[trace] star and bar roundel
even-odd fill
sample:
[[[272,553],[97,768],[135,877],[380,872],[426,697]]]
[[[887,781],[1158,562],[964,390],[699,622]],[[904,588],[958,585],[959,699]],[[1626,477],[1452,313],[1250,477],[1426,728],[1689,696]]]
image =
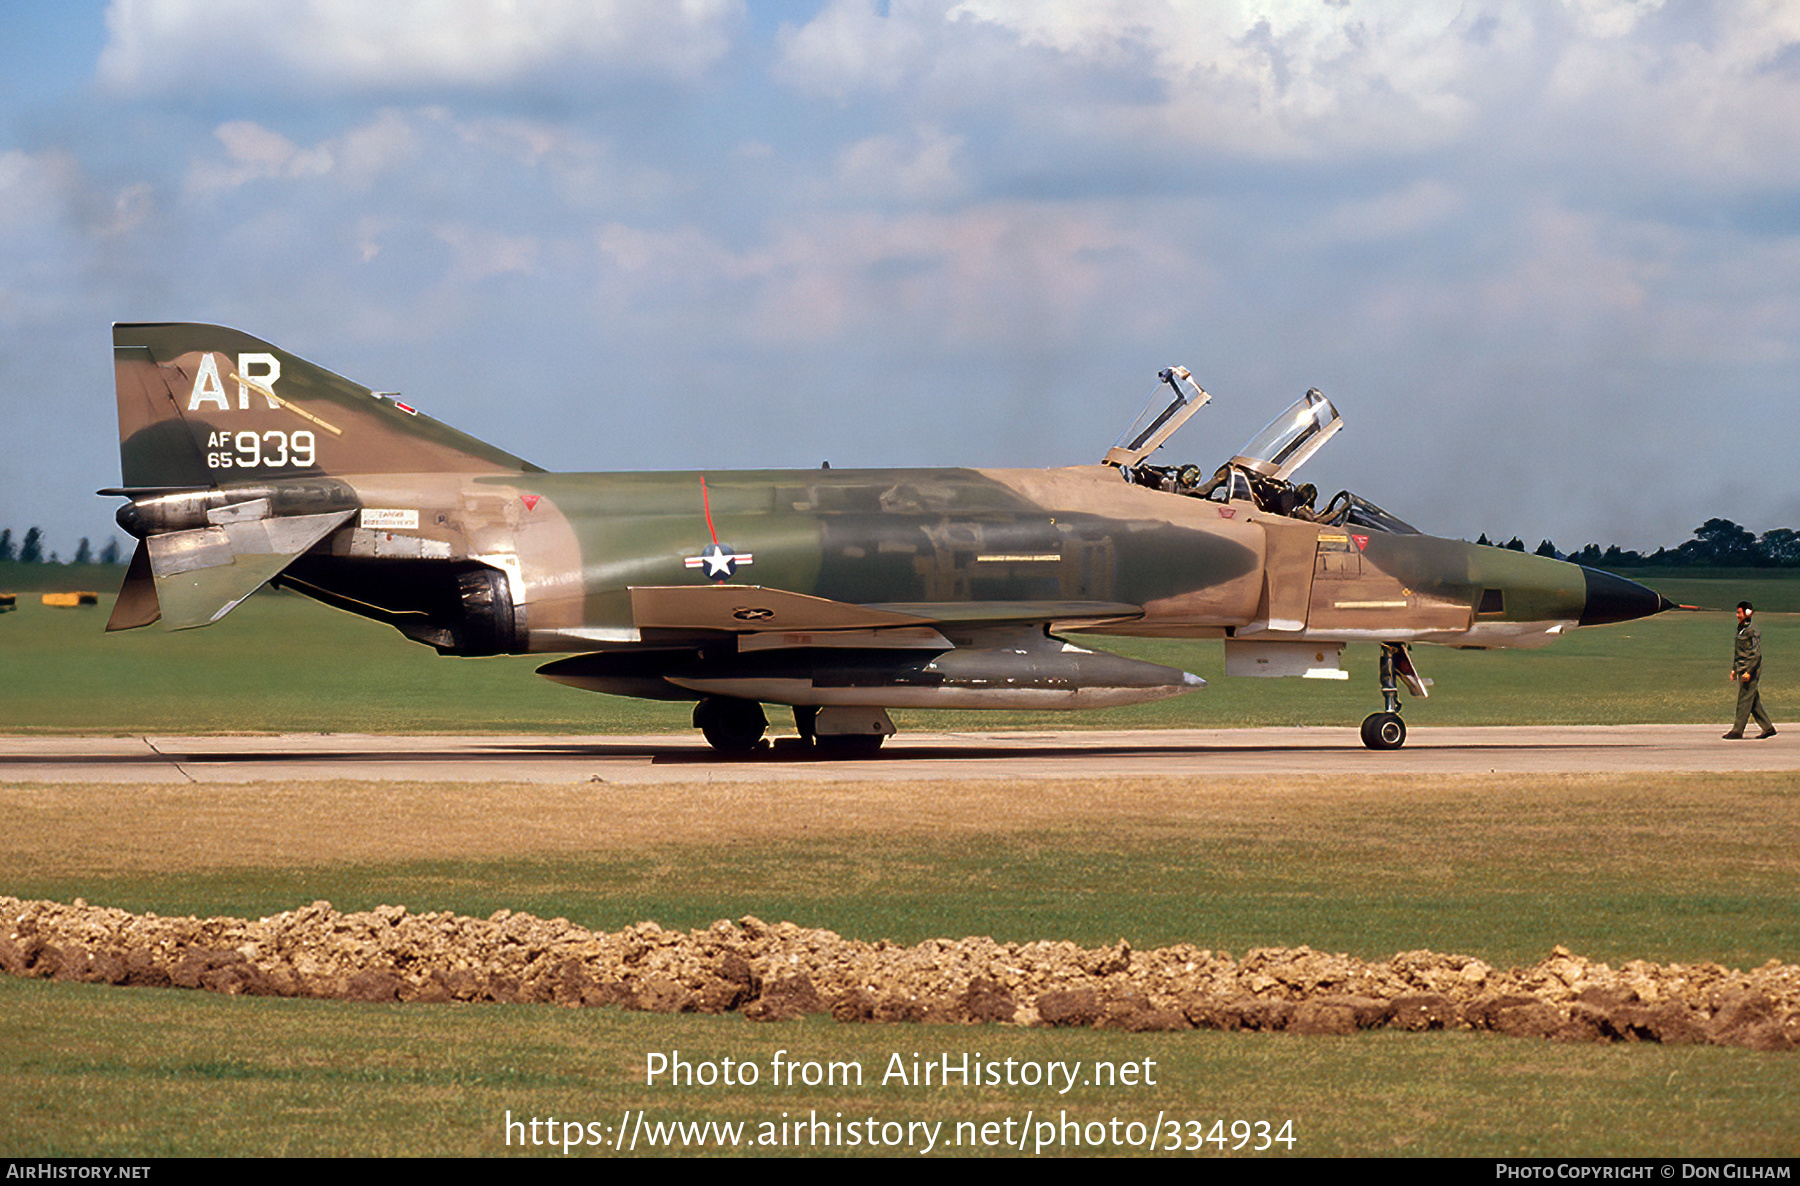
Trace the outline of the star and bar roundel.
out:
[[[707,525],[712,542],[703,549],[700,555],[684,557],[684,565],[688,568],[704,568],[708,579],[718,582],[730,580],[736,573],[738,567],[753,563],[753,553],[736,551],[728,544],[724,544],[719,541],[710,510],[710,499],[703,474],[700,479],[703,508]]]
[[[728,545],[715,542],[705,547],[700,555],[683,558],[687,568],[704,568],[709,579],[716,581],[727,581],[734,575],[738,566],[753,563],[753,554],[736,552]]]

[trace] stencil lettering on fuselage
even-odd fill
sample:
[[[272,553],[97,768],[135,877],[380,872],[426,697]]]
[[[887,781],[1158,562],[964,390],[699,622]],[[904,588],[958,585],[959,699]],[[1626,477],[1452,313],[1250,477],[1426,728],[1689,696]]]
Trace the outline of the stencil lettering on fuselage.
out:
[[[208,469],[310,468],[316,462],[316,438],[312,430],[289,431],[277,429],[266,431],[211,431],[206,444]],[[285,406],[273,389],[281,374],[280,359],[267,352],[250,352],[238,354],[235,369],[229,372],[229,379],[236,384],[236,411],[251,411],[253,392],[261,396],[267,409],[276,410]],[[201,356],[187,407],[191,413],[206,408],[226,412],[234,409],[219,368],[219,355],[209,351]]]
[[[268,353],[239,353],[236,368],[230,375],[237,385],[237,410],[249,410],[252,390],[263,396],[269,409],[279,409],[282,403],[274,393],[274,386],[281,372],[279,359]],[[197,372],[187,408],[190,412],[199,410],[203,404],[214,406],[224,412],[232,409],[218,369],[217,354],[208,352],[203,355]]]

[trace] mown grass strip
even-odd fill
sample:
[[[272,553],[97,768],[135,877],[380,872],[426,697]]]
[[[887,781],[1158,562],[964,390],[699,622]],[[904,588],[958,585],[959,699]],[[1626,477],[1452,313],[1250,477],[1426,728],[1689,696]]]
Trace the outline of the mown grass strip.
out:
[[[178,914],[260,917],[323,898],[346,910],[391,903],[484,917],[504,907],[609,930],[647,919],[679,929],[750,914],[833,929],[849,937],[903,941],[982,934],[1002,940],[1069,939],[1095,946],[1126,938],[1139,947],[1183,942],[1240,952],[1250,946],[1304,944],[1374,959],[1416,947],[1467,953],[1499,965],[1534,962],[1560,943],[1595,959],[1753,964],[1800,954],[1800,787],[1789,775],[1481,776],[1422,779],[1155,779],[935,784],[655,784],[607,788],[356,783],[126,787],[96,784],[11,788],[0,804],[0,884],[13,894]]]
[[[111,636],[102,632],[112,598],[88,609],[53,609],[28,601],[0,618],[0,662],[11,678],[0,684],[0,721],[12,732],[175,733],[264,732],[588,733],[685,732],[690,726],[690,706],[596,695],[552,684],[534,675],[544,656],[444,658],[380,625],[327,609],[290,593],[259,593],[215,626],[176,633],[150,628]],[[1728,720],[1734,698],[1726,678],[1735,626],[1731,613],[1670,613],[1651,619],[1578,631],[1542,650],[1470,652],[1421,646],[1415,660],[1434,684],[1431,697],[1405,706],[1413,726],[1487,724],[1695,723]],[[1201,692],[1155,703],[1089,712],[902,712],[895,717],[903,729],[1230,727],[1265,725],[1354,725],[1377,706],[1374,647],[1354,644],[1346,650],[1347,681],[1227,678],[1218,643],[1091,637],[1083,642],[1195,672],[1210,682]],[[1800,651],[1800,618],[1765,609],[1758,612],[1767,657],[1762,693],[1778,720],[1800,697]],[[1693,594],[1705,603],[1736,604],[1741,583],[1719,582]],[[769,714],[776,731],[792,732],[791,721],[775,706]]]
[[[1792,1125],[1798,1094],[1789,1058],[1714,1047],[1574,1046],[1463,1033],[1416,1035],[1381,1032],[1340,1039],[1198,1032],[1148,1035],[978,1027],[842,1026],[823,1019],[759,1026],[734,1017],[665,1016],[527,1006],[381,1007],[0,980],[0,1152],[28,1156],[497,1155],[566,1156],[557,1144],[507,1144],[506,1116],[616,1127],[626,1109],[645,1109],[649,1119],[740,1122],[749,1143],[786,1118],[940,1124],[938,1153],[1017,1153],[1016,1149],[944,1146],[991,1123],[1034,1138],[1109,1133],[1113,1118],[1147,1127],[1159,1113],[1175,1121],[1184,1152],[1221,1153],[1204,1139],[1216,1121],[1292,1121],[1293,1154],[1320,1156],[1792,1156],[1800,1146]],[[945,1054],[998,1061],[1150,1063],[1155,1082],[1130,1087],[920,1086],[883,1075]],[[760,1080],[751,1086],[645,1084],[648,1054],[679,1051],[689,1061],[754,1063]],[[862,1086],[772,1083],[777,1051],[786,1063],[856,1064]],[[868,1146],[789,1144],[657,1149],[640,1144],[637,1155],[698,1152],[868,1155]],[[1064,1143],[1045,1154],[1135,1151]],[[1057,1123],[1048,1131],[1023,1128],[1027,1116]],[[916,1146],[873,1150],[917,1157]],[[578,1145],[568,1156],[614,1152]]]

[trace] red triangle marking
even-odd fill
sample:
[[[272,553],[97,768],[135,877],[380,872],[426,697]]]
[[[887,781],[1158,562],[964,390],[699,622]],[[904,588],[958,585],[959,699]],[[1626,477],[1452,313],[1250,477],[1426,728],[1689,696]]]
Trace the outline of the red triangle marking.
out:
[[[529,510],[534,510],[541,497],[540,495],[532,494],[521,495],[521,500]]]

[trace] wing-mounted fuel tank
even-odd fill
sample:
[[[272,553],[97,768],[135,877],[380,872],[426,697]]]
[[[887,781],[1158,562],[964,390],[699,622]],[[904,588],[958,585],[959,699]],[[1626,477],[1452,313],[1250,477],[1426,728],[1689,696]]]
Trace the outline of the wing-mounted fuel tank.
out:
[[[580,655],[544,665],[538,672],[553,681],[589,690],[664,699],[696,699],[708,696],[817,707],[1079,709],[1141,703],[1200,689],[1206,681],[1179,669],[1081,648],[1038,630],[983,640],[981,645],[937,648],[899,647],[812,647],[710,652],[629,651]]]

